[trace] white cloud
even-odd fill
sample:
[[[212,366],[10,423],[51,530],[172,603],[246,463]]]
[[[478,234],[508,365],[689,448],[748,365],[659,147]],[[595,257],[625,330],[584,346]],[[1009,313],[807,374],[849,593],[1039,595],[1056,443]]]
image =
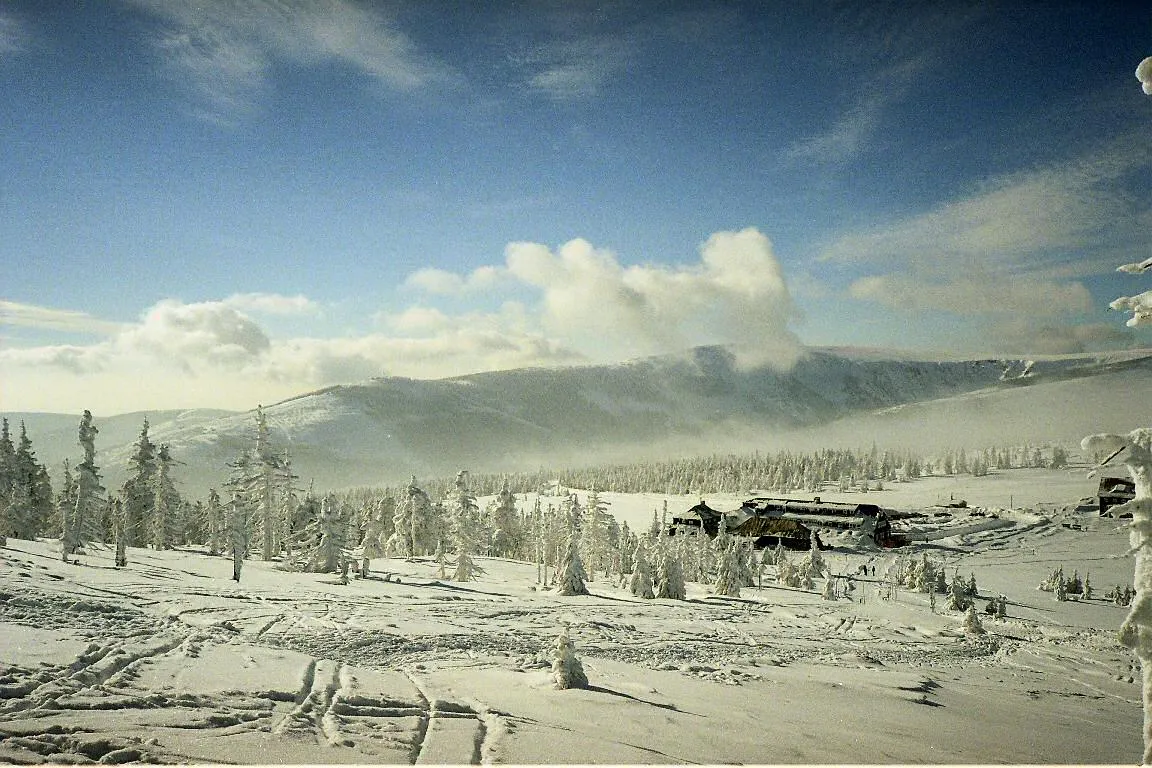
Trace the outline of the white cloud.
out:
[[[321,311],[320,305],[301,294],[293,296],[265,293],[247,293],[231,295],[223,301],[224,304],[241,311],[246,311],[276,315],[318,315]]]
[[[1136,78],[1141,82],[1143,92],[1147,95],[1152,95],[1152,57],[1145,57],[1139,64],[1135,72]]]
[[[598,250],[582,238],[568,242],[553,253],[542,244],[512,243],[506,250],[507,269],[513,276],[541,291],[541,324],[545,331],[595,359],[609,360],[674,351],[701,344],[731,344],[745,363],[790,366],[798,353],[798,341],[787,325],[797,315],[768,239],[755,229],[717,233],[701,246],[701,263],[680,268],[649,265],[621,266],[611,251]]]
[[[107,414],[147,408],[201,407],[248,408],[259,402],[269,403],[319,387],[383,375],[435,378],[472,372],[539,365],[569,364],[583,360],[579,354],[525,326],[523,312],[513,303],[494,314],[446,315],[438,310],[415,308],[380,319],[391,331],[351,337],[272,339],[258,323],[234,306],[236,297],[219,301],[188,304],[169,299],[157,303],[111,338],[94,344],[0,349],[0,369],[3,373],[6,409],[69,411],[84,407]],[[264,300],[249,303],[266,307]]]
[[[498,284],[502,276],[502,270],[489,266],[482,266],[463,277],[455,273],[436,268],[424,268],[410,275],[405,281],[405,286],[418,289],[431,294],[444,295],[461,295],[466,293],[484,291],[492,288]]]
[[[0,325],[8,325],[58,331],[98,334],[113,334],[124,328],[122,324],[99,319],[83,312],[42,307],[9,301],[0,300]]]
[[[390,87],[404,90],[417,88],[444,76],[443,67],[419,53],[410,39],[396,29],[378,8],[349,0],[222,0],[206,3],[174,3],[163,0],[127,0],[161,20],[165,27],[153,39],[154,48],[180,79],[189,81],[216,112],[230,113],[248,108],[255,92],[264,84],[277,60],[309,65],[337,62],[350,66]]]
[[[941,282],[919,279],[905,274],[862,277],[850,284],[849,293],[853,298],[875,302],[891,308],[910,311],[944,311],[963,316],[974,316],[1004,314],[1024,314],[1030,316],[1051,316],[1065,313],[1089,311],[1093,301],[1088,290],[1078,282],[1061,283],[1023,278],[1006,280],[994,277],[961,277]]]

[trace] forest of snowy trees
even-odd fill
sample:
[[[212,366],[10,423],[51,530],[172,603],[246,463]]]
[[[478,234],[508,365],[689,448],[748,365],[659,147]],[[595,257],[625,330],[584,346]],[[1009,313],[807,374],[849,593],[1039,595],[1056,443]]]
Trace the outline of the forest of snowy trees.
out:
[[[655,517],[648,531],[638,533],[618,524],[599,494],[603,491],[635,493],[801,492],[874,490],[929,474],[985,474],[991,470],[1018,467],[1061,467],[1069,462],[1062,445],[956,449],[928,459],[910,452],[834,449],[805,453],[788,452],[717,455],[664,461],[494,475],[473,475],[463,470],[453,478],[432,478],[422,488],[414,476],[406,486],[357,489],[322,493],[302,488],[286,450],[276,445],[262,408],[256,408],[250,440],[226,468],[227,478],[203,500],[188,500],[178,490],[179,461],[167,445],[152,442],[146,417],[128,461],[129,477],[118,490],[103,488],[98,460],[98,426],[87,411],[78,425],[77,462],[63,462],[55,491],[47,469],[38,461],[23,423],[14,443],[7,418],[0,425],[0,533],[23,538],[59,536],[65,560],[88,542],[103,542],[117,548],[117,561],[123,561],[127,547],[147,546],[159,549],[202,544],[210,553],[233,556],[237,579],[244,559],[252,555],[296,569],[367,575],[371,558],[439,556],[457,580],[469,580],[480,572],[475,556],[514,558],[537,563],[541,582],[550,585],[570,563],[574,545],[585,577],[634,575],[634,562],[649,570],[653,586],[674,592],[677,578],[699,579],[724,564],[728,555],[682,541],[664,543],[656,534],[664,524]],[[524,508],[515,495],[548,489],[554,497],[565,487],[591,488],[584,506],[571,494],[562,504]],[[481,509],[476,497],[495,497]]]

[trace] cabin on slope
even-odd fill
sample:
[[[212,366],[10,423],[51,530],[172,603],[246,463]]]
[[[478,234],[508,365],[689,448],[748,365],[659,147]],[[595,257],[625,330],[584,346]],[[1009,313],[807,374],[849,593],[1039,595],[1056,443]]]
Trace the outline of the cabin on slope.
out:
[[[720,519],[723,517],[723,513],[708,506],[703,499],[700,503],[682,513],[673,515],[671,526],[668,531],[668,535],[676,535],[695,534],[702,530],[711,538],[718,536]]]
[[[1113,516],[1109,509],[1135,499],[1135,483],[1130,479],[1118,477],[1102,477],[1099,482],[1098,490],[1099,512],[1100,516]],[[1131,517],[1131,513],[1121,515],[1121,517]]]

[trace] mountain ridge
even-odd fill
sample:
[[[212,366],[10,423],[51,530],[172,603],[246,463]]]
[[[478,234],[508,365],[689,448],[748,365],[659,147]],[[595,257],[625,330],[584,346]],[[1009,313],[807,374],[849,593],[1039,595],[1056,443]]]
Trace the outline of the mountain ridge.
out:
[[[977,408],[966,426],[961,416],[955,443],[979,444],[980,408],[1012,391],[1035,390],[1014,397],[1024,411],[1058,383],[1082,381],[1083,396],[1066,389],[1068,398],[1087,397],[1108,377],[1123,377],[1122,389],[1151,394],[1152,351],[1032,359],[928,360],[876,360],[810,348],[790,371],[740,367],[729,350],[719,347],[699,347],[687,354],[645,358],[618,364],[487,372],[434,380],[388,377],[326,387],[264,406],[273,439],[289,453],[304,484],[313,478],[319,488],[395,483],[412,476],[444,476],[460,468],[494,472],[594,462],[798,445],[837,433],[833,425],[855,422],[861,441],[902,414],[917,412],[925,425],[944,412]],[[126,475],[127,459],[147,415],[153,442],[169,444],[182,466],[176,471],[185,491],[197,496],[227,479],[227,465],[250,440],[254,426],[253,412],[176,409],[95,418],[101,431],[97,445],[107,488],[117,488]],[[76,416],[57,414],[6,414],[10,420],[24,418],[38,456],[55,476],[59,461],[76,455]],[[920,429],[909,421],[890,436],[893,442]],[[1043,420],[1019,424],[1022,434]],[[841,430],[839,440],[851,439],[853,432]]]

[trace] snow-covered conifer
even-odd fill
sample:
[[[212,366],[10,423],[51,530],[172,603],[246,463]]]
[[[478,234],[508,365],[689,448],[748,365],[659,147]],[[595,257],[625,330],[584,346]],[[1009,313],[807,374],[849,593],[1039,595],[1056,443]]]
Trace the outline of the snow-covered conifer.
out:
[[[91,412],[85,409],[78,430],[78,441],[84,452],[84,459],[77,467],[77,486],[75,504],[71,515],[67,517],[61,543],[62,559],[67,562],[69,556],[78,548],[103,537],[100,519],[104,505],[103,494],[104,489],[99,480],[99,470],[95,463],[95,440],[98,430],[94,425]]]
[[[447,577],[447,560],[445,547],[442,539],[437,542],[434,555],[438,568],[438,576],[441,580]]]
[[[564,690],[572,688],[588,688],[588,681],[581,662],[575,654],[574,645],[569,636],[568,628],[564,627],[553,643],[552,652],[552,672],[555,688],[559,690]]]
[[[385,556],[386,552],[382,541],[384,529],[384,513],[381,504],[375,504],[369,511],[366,521],[364,533],[360,546],[361,564],[359,574],[360,578],[368,578],[371,559]]]
[[[826,579],[822,593],[822,599],[827,600],[835,600],[836,596],[834,582],[833,578]]]
[[[949,596],[949,600],[947,606],[949,610],[960,611],[965,611],[972,605],[972,601],[967,592],[967,585],[960,577],[958,573],[956,573],[951,583]]]
[[[453,581],[462,582],[471,580],[482,571],[473,559],[479,520],[479,512],[475,499],[468,486],[468,474],[466,470],[457,474],[455,492],[450,504],[450,513],[453,517],[453,532],[457,553],[456,567],[452,577]]]
[[[964,623],[964,630],[966,634],[977,635],[987,634],[984,628],[977,612],[974,604],[970,604],[966,611]]]
[[[730,538],[728,548],[723,552],[719,554],[719,567],[714,589],[715,594],[739,598],[742,584],[742,577],[740,561],[741,554],[737,543]]]
[[[115,549],[114,560],[115,567],[126,567],[128,563],[127,558],[127,547],[126,516],[124,505],[122,499],[114,499],[112,503],[111,516],[113,539]]]
[[[314,526],[319,535],[319,544],[307,555],[308,559],[307,570],[322,573],[334,573],[340,571],[348,557],[348,523],[344,513],[333,494],[327,494],[321,502],[320,513]]]
[[[233,491],[228,507],[228,533],[229,545],[233,561],[233,580],[240,582],[243,560],[247,557],[250,533],[250,526],[248,510],[236,491]]]
[[[644,599],[653,599],[655,595],[653,589],[653,581],[650,566],[645,555],[643,543],[638,542],[633,559],[633,570],[629,585],[631,594]]]
[[[686,590],[684,581],[681,561],[678,555],[669,548],[663,540],[657,550],[657,582],[656,597],[660,598],[686,600]]]
[[[179,525],[177,518],[180,500],[171,477],[170,471],[173,461],[167,445],[160,445],[155,457],[155,468],[151,476],[150,496],[152,501],[152,506],[149,517],[150,529],[149,543],[157,550],[169,549],[173,546]]]
[[[514,555],[522,538],[516,506],[515,495],[510,491],[507,477],[504,477],[491,514],[493,525],[493,532],[492,555],[500,557],[509,557]]]
[[[567,552],[559,565],[559,570],[556,580],[556,592],[561,595],[587,595],[588,591],[585,582],[587,578],[579,552],[579,532],[573,527],[569,535]]]
[[[224,551],[228,528],[228,522],[226,512],[223,506],[218,491],[212,487],[209,491],[208,502],[206,508],[206,526],[208,551],[210,555],[218,555]]]
[[[137,546],[145,544],[151,528],[151,515],[154,508],[154,485],[153,478],[156,468],[156,447],[149,437],[149,421],[145,416],[141,431],[129,460],[129,476],[122,487],[122,494],[125,500],[125,528],[128,546]]]

